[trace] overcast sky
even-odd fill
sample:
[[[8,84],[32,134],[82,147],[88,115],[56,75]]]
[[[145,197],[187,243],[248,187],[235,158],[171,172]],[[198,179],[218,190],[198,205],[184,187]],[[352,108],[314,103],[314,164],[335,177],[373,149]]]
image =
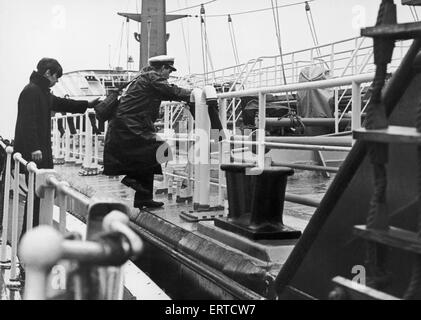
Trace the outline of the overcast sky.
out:
[[[107,69],[110,64],[115,67],[119,64],[125,67],[127,55],[127,25],[122,33],[124,19],[115,13],[120,12],[138,12],[141,7],[141,0],[14,0],[0,0],[0,93],[1,101],[0,134],[8,138],[13,136],[18,96],[23,87],[27,84],[31,72],[42,57],[54,57],[60,61],[65,72],[83,69]],[[323,44],[352,37],[359,35],[359,26],[374,24],[380,0],[316,0],[310,3],[319,41]],[[233,24],[241,63],[260,56],[279,54],[272,12],[270,10],[256,13],[233,16]],[[168,44],[168,53],[175,56],[179,75],[202,72],[200,22],[198,18],[194,17],[168,23],[167,30],[171,35]],[[312,47],[312,40],[306,18],[304,3],[300,5],[279,9],[282,44],[285,52]],[[211,55],[215,68],[220,68],[234,65],[234,61],[227,20],[227,16],[207,19],[207,30]],[[246,11],[271,7],[271,0],[218,0],[206,6],[206,15],[233,14]],[[128,53],[134,57],[136,68],[138,64],[139,49],[132,34],[140,29],[138,24],[132,21],[129,25],[130,37]],[[207,2],[209,0],[167,0],[167,12]],[[400,22],[413,21],[409,8],[401,6],[398,0],[399,4],[398,9]],[[300,0],[278,0],[278,5],[282,5],[300,2]],[[200,8],[176,12],[197,15]],[[186,47],[184,40],[189,43]]]

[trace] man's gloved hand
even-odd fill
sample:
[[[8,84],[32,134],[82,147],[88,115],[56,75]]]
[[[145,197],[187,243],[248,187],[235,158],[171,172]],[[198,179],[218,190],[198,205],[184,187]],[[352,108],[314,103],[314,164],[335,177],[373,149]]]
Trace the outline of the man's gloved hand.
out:
[[[91,109],[93,108],[100,103],[100,98],[96,98],[96,99],[89,102],[88,104],[88,108]]]

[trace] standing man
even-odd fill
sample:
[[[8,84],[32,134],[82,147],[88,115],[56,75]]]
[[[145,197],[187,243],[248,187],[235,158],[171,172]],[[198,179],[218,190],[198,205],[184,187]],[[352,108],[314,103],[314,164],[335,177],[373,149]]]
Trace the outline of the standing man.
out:
[[[153,190],[154,174],[162,174],[161,164],[169,159],[161,159],[158,155],[166,143],[158,140],[154,125],[159,115],[160,106],[162,101],[190,101],[191,91],[169,84],[168,80],[171,72],[176,71],[174,64],[174,58],[164,55],[149,59],[149,66],[143,69],[140,76],[129,87],[121,99],[116,115],[109,123],[104,152],[104,175],[126,175],[122,183],[136,190],[134,207],[141,209],[145,207],[150,208],[159,208],[165,204],[153,200]]]
[[[59,112],[80,113],[84,113],[86,109],[94,107],[98,100],[90,102],[86,101],[78,101],[59,98],[50,93],[50,89],[56,84],[63,73],[63,69],[56,59],[44,58],[37,64],[37,71],[34,71],[30,77],[30,82],[23,90],[20,95],[18,102],[18,113],[15,131],[14,146],[15,152],[20,152],[25,160],[36,162],[38,169],[53,169],[53,162],[51,140],[51,115],[53,111]],[[39,198],[36,197],[34,203],[34,226],[39,225]],[[25,211],[24,226],[23,230],[26,230],[26,209]]]

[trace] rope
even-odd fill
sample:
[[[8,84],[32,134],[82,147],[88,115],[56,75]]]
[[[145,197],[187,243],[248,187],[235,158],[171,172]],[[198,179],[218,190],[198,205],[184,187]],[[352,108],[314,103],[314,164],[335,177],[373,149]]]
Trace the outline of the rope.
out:
[[[240,65],[240,62],[238,53],[238,49],[237,45],[236,40],[233,23],[232,19],[230,15],[228,15],[228,24],[231,41],[232,46],[233,50],[234,57],[236,65]]]
[[[419,21],[418,12],[417,14],[416,7],[414,6],[409,6],[409,8],[414,19],[414,21]]]
[[[319,47],[319,43],[316,30],[314,21],[310,6],[308,2],[306,2],[305,5],[306,14],[307,20],[310,30],[310,31],[313,41],[315,47]],[[317,48],[317,52],[320,58],[322,56],[320,48]]]
[[[180,19],[180,20],[182,31],[184,46],[186,54],[188,65],[189,74],[191,74],[191,57],[190,42],[188,38],[187,40],[184,24],[184,19]],[[178,0],[178,3],[180,3],[180,0]],[[186,0],[186,4],[187,2],[187,0]]]
[[[201,29],[201,45],[203,69],[203,71],[205,75],[205,84],[209,83],[208,82],[207,75],[208,75],[207,58],[206,48],[205,44],[204,33],[203,27],[204,29],[204,21],[202,15],[201,18],[201,23],[200,21]],[[202,12],[201,10],[201,16],[202,14],[203,10]]]
[[[214,67],[211,54],[210,51],[209,43],[207,34],[206,15],[205,17],[206,10],[205,12],[205,8],[202,4],[200,13],[201,17],[201,28],[202,50],[202,58],[204,62],[204,64],[205,82],[207,85],[208,80],[207,76],[209,68],[209,64],[212,71],[213,72],[214,71]]]
[[[419,298],[419,296],[421,293],[421,256],[417,255],[414,262],[411,276],[410,283],[406,292],[404,295],[404,299],[410,300]],[[418,227],[418,239],[421,239],[421,147],[417,147],[418,165],[418,181],[417,179],[418,187],[418,201],[417,205]],[[418,107],[416,118],[416,124],[417,132],[421,132],[421,102]]]
[[[370,159],[373,167],[374,179],[374,191],[370,202],[370,206],[367,221],[367,228],[383,230],[388,228],[389,223],[386,202],[387,176],[386,165],[388,161],[388,145],[380,143],[371,143],[368,150]],[[372,87],[372,95],[370,104],[367,111],[367,129],[379,129],[386,128],[388,124],[384,106],[382,103],[381,93],[384,86],[387,73],[387,66],[391,61],[395,44],[394,40],[374,38],[374,58],[376,66],[376,75]],[[366,261],[370,274],[369,284],[377,289],[382,285],[386,284],[385,262],[387,250],[374,243],[367,243]],[[392,0],[382,0],[379,11],[376,26],[396,23],[396,8]]]
[[[276,0],[276,7],[275,5],[274,0],[272,0],[271,1],[273,17],[275,25],[275,29],[278,42],[278,48],[280,52],[280,56],[282,69],[282,73],[284,82],[285,85],[289,84],[287,82],[285,71],[285,66],[283,57],[283,53],[281,35],[280,25],[279,12],[277,9],[278,5],[277,4],[277,0]],[[289,97],[289,92],[286,92],[286,96],[288,108],[290,111],[291,109]]]
[[[125,21],[123,21],[122,26],[120,37],[120,44],[119,51],[118,66],[120,66],[121,59],[121,55],[123,44],[123,37],[124,31]]]

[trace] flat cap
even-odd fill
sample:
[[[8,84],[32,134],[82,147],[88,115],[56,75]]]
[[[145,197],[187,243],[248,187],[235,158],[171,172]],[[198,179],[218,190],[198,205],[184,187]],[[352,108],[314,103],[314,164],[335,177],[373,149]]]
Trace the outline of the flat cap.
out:
[[[175,61],[174,57],[173,57],[166,55],[162,55],[158,56],[152,57],[149,59],[149,64],[152,66],[156,67],[160,67],[164,65],[170,67],[173,71],[177,71],[177,70],[174,66],[174,61]]]

